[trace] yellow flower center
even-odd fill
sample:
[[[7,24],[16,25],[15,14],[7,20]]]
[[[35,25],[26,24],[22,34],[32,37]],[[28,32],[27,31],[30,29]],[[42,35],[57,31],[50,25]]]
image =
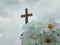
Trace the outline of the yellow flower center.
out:
[[[36,35],[34,33],[29,36],[31,40],[32,39],[36,39]]]
[[[45,38],[44,41],[46,43],[51,43],[52,39],[51,41],[51,38]]]
[[[48,28],[51,29],[54,27],[53,24],[48,24]]]

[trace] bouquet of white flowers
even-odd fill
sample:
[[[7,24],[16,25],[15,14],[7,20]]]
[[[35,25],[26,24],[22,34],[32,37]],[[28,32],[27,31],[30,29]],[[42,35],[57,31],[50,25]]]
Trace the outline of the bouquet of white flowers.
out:
[[[20,40],[21,38],[22,44],[20,45],[60,45],[60,24],[54,22],[50,23],[46,23],[38,22],[32,22],[27,24],[26,24],[21,28],[25,31],[21,34]]]

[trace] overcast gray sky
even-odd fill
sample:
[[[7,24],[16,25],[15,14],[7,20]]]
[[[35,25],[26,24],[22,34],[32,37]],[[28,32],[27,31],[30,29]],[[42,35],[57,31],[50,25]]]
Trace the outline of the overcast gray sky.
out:
[[[59,21],[60,17],[60,0],[0,0],[0,45],[20,45],[20,38],[19,40],[20,35],[21,31],[22,33],[21,28],[23,26],[24,22],[24,17],[23,20],[20,16],[22,13],[23,15],[25,10],[23,9],[28,8],[29,9],[29,13],[33,13],[33,16],[29,18],[29,22],[33,21],[34,20],[48,19],[51,19],[49,18],[54,19],[58,19]]]

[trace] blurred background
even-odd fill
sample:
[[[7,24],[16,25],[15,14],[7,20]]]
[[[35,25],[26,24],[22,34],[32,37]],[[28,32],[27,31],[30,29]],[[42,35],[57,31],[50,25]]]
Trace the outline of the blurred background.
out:
[[[48,19],[48,20],[52,19],[50,20],[54,20],[59,23],[60,23],[60,0],[0,0],[0,45],[21,45],[20,34],[23,32],[21,28],[25,23],[25,18],[21,18],[20,16],[22,16],[20,15],[25,13],[25,8],[28,8],[30,14],[31,13],[34,15],[31,17],[29,17],[29,22],[32,22],[34,20],[38,21],[43,20],[44,21]]]

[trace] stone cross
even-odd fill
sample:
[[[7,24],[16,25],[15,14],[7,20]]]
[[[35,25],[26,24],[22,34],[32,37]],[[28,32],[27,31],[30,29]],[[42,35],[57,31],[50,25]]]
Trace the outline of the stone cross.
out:
[[[33,13],[28,14],[28,9],[26,7],[25,12],[25,14],[23,15],[21,15],[21,17],[25,17],[25,24],[29,23],[28,22],[28,17],[33,15],[31,14]]]

